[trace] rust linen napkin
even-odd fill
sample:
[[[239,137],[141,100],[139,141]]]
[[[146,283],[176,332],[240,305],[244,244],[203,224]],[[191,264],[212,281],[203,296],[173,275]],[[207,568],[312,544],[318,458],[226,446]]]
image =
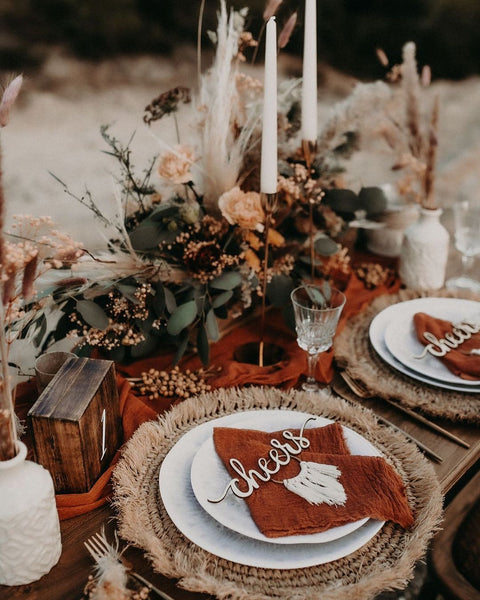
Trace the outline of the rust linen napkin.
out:
[[[261,532],[269,538],[316,533],[366,517],[397,522],[405,528],[413,524],[413,517],[406,498],[404,485],[400,477],[388,463],[380,457],[354,456],[348,454],[348,448],[339,441],[339,434],[343,437],[341,426],[336,424],[321,428],[307,429],[304,434],[311,442],[311,446],[300,455],[302,461],[335,466],[341,472],[338,481],[342,486],[346,497],[343,505],[312,504],[283,485],[283,480],[296,477],[301,470],[298,460],[293,459],[272,477],[276,481],[260,482],[258,489],[245,499],[252,517]],[[229,461],[233,456],[243,464],[247,472],[258,467],[257,462],[260,457],[267,457],[271,447],[264,439],[281,439],[281,431],[275,434],[229,428],[216,428],[213,433],[216,450],[232,477],[239,477],[231,467]],[[336,453],[334,446],[341,451]]]
[[[480,355],[470,354],[471,350],[480,348],[480,333],[474,333],[470,338],[465,340],[456,348],[452,348],[442,357],[437,357],[449,370],[457,376],[467,380],[480,380]],[[445,334],[451,333],[454,327],[451,322],[433,317],[423,312],[419,312],[414,315],[414,325],[418,340],[425,346],[431,342],[424,337],[425,332],[431,333],[438,340],[445,339]],[[435,350],[440,350],[439,346],[435,344]],[[453,339],[458,339],[458,336],[453,336]]]

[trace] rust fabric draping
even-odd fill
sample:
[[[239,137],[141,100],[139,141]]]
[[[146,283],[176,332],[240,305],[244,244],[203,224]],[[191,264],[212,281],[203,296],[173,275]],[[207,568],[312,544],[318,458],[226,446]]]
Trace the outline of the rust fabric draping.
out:
[[[283,360],[275,365],[265,367],[237,362],[234,358],[234,350],[245,343],[258,341],[259,317],[244,323],[240,322],[236,327],[211,346],[210,363],[221,370],[208,381],[213,389],[249,385],[268,385],[291,390],[307,370],[307,354],[297,346],[295,334],[286,325],[279,310],[268,311],[265,342],[272,342],[281,346],[285,352]],[[133,392],[128,381],[128,377],[136,377],[151,368],[169,370],[172,366],[172,350],[167,348],[162,353],[127,365],[116,364],[123,430],[123,442],[127,441],[142,423],[154,419],[180,400],[165,397],[155,400],[150,400]],[[111,493],[110,476],[119,455],[118,452],[112,463],[88,492],[80,494],[64,494],[56,496],[60,519],[66,519],[86,513],[107,502]],[[352,273],[344,290],[347,300],[338,327],[338,332],[342,329],[349,317],[357,313],[370,304],[374,297],[389,293],[396,293],[400,287],[400,281],[396,280],[389,286],[383,285],[371,290],[366,289],[360,280]],[[17,391],[17,408],[20,418],[25,418],[29,408],[36,399],[35,387],[32,382],[20,385]],[[333,349],[321,354],[317,370],[317,380],[326,384],[333,378]],[[197,355],[187,355],[181,362],[181,369],[196,369],[202,366]],[[31,447],[27,436],[26,443]]]

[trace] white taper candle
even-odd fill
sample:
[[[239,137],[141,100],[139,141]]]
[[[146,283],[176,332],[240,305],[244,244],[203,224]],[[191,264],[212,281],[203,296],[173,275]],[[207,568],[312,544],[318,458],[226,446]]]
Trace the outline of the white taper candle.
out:
[[[302,100],[302,139],[308,141],[315,142],[317,138],[318,121],[317,112],[317,30],[316,5],[316,0],[305,0],[304,46],[303,61]]]
[[[277,174],[278,170],[277,143],[277,47],[276,24],[275,17],[271,17],[267,23],[266,28],[265,57],[264,90],[263,121],[261,155],[261,171],[260,192],[268,194],[272,194],[277,192]]]

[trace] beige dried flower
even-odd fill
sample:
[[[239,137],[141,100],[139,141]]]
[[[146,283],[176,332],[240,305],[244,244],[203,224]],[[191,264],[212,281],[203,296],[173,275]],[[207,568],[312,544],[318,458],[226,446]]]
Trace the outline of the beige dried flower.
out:
[[[279,35],[278,40],[278,48],[281,49],[285,48],[289,41],[294,30],[297,20],[297,12],[294,12],[289,18],[282,29]]]
[[[19,75],[12,80],[5,90],[0,101],[0,126],[3,127],[7,125],[9,120],[10,111],[18,95],[22,85],[23,81],[23,76]]]
[[[264,224],[265,216],[262,207],[260,194],[256,192],[244,192],[237,186],[225,193],[219,198],[218,205],[222,214],[231,225],[237,225],[243,229],[254,230],[261,232],[264,230]]]
[[[174,184],[185,184],[192,180],[192,176],[190,171],[191,167],[195,160],[194,150],[189,145],[177,145],[170,151],[166,152],[160,156],[158,170],[160,177]]]

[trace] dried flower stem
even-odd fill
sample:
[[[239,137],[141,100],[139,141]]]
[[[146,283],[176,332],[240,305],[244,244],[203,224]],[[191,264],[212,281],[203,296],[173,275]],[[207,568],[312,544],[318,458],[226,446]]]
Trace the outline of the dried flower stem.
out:
[[[0,368],[1,372],[0,405],[1,420],[0,421],[0,460],[8,460],[14,457],[16,453],[16,431],[14,419],[14,414],[13,399],[10,387],[8,361],[8,351],[5,334],[6,325],[5,318],[5,312],[3,296],[3,283],[0,287],[0,359],[1,363]],[[5,242],[3,233],[5,209],[5,202],[3,186],[1,152],[0,147],[0,279],[3,275],[4,259],[5,254],[4,249]]]
[[[197,70],[198,84],[198,88],[200,88],[201,82],[202,66],[201,62],[202,50],[202,33],[203,21],[205,6],[205,0],[201,0],[197,28]]]
[[[439,113],[439,99],[436,95],[434,102],[430,123],[428,145],[428,152],[426,158],[426,165],[424,185],[425,187],[425,193],[424,208],[431,209],[436,209],[436,204],[434,198],[434,184],[435,166],[438,143],[437,133]]]
[[[417,64],[415,56],[416,48],[414,42],[409,42],[404,46],[403,53],[403,66],[402,73],[404,88],[406,96],[406,123],[409,134],[409,147],[412,154],[415,158],[421,158],[423,147],[423,141],[420,123],[419,94],[420,83],[417,68]]]

